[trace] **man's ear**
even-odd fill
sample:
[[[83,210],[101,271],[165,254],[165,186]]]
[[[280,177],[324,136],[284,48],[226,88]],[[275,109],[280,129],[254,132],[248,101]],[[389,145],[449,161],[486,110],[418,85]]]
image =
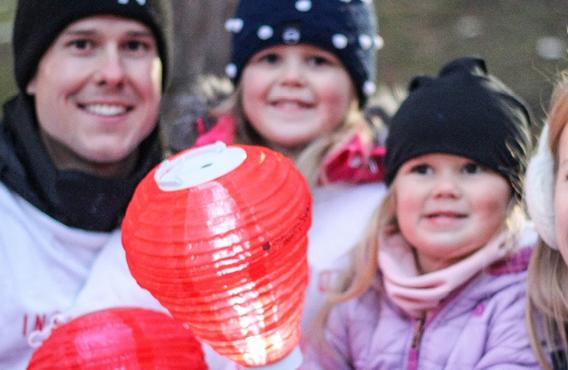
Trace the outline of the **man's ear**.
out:
[[[35,95],[36,91],[36,77],[32,78],[26,87],[26,93],[29,95]]]

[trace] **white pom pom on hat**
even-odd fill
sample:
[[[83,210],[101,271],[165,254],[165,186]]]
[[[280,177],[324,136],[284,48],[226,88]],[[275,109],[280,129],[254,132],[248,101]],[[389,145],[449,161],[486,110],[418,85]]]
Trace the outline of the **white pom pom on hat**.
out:
[[[530,217],[533,221],[540,236],[548,246],[554,249],[559,249],[556,242],[555,231],[554,198],[554,159],[549,144],[548,125],[545,125],[540,136],[538,147],[536,152],[529,162],[526,173],[525,182],[525,195],[528,212]]]

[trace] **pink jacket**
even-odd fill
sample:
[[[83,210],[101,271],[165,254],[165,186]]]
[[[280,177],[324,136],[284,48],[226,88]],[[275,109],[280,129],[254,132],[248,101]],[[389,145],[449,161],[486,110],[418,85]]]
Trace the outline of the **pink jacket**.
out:
[[[363,143],[359,135],[354,135],[340,148],[326,157],[321,165],[323,174],[322,174],[325,179],[324,183],[334,183],[341,182],[354,183],[375,182],[382,181],[384,176],[384,166],[383,162],[385,154],[385,147],[381,145],[373,145],[369,147]],[[212,128],[206,131],[202,118],[197,119],[196,128],[198,135],[194,147],[198,147],[219,141],[229,144],[233,143],[236,130],[236,123],[234,118],[230,114],[225,114],[220,116]]]
[[[328,348],[315,340],[304,348],[304,363],[301,370],[402,370],[451,370],[492,369],[496,370],[519,369],[539,369],[530,347],[528,336],[524,322],[525,290],[526,271],[531,249],[527,246],[504,262],[500,262],[479,273],[445,299],[440,307],[429,313],[424,320],[411,319],[384,294],[379,275],[371,289],[358,299],[348,301],[335,307],[330,314],[325,334],[329,344]]]

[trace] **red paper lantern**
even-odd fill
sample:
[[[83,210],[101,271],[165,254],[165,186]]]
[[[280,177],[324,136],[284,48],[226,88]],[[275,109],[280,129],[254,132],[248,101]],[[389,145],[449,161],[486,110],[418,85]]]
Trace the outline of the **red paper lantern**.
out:
[[[139,308],[113,308],[86,314],[55,328],[51,334],[33,354],[27,370],[101,370],[118,369],[139,370],[172,369],[207,370],[201,345],[195,338],[192,333],[179,322],[162,312]]]
[[[219,143],[184,151],[159,165],[140,183],[127,210],[123,226],[123,241],[130,271],[140,285],[150,291],[176,318],[189,324],[196,336],[208,343],[219,353],[244,366],[260,366],[273,363],[289,355],[299,342],[300,320],[307,281],[307,232],[311,223],[311,198],[308,185],[291,161],[279,153],[263,147],[249,146],[228,146]]]

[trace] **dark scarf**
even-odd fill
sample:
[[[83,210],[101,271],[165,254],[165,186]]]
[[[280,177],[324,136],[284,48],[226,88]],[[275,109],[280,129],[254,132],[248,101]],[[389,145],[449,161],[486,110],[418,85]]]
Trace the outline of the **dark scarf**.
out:
[[[91,231],[110,231],[119,226],[129,201],[138,183],[162,158],[158,127],[140,144],[140,156],[133,172],[126,179],[104,179],[75,170],[59,170],[55,168],[40,137],[32,100],[20,95],[7,102],[4,106],[4,121],[0,126],[0,181],[27,201],[46,214],[68,226]]]

